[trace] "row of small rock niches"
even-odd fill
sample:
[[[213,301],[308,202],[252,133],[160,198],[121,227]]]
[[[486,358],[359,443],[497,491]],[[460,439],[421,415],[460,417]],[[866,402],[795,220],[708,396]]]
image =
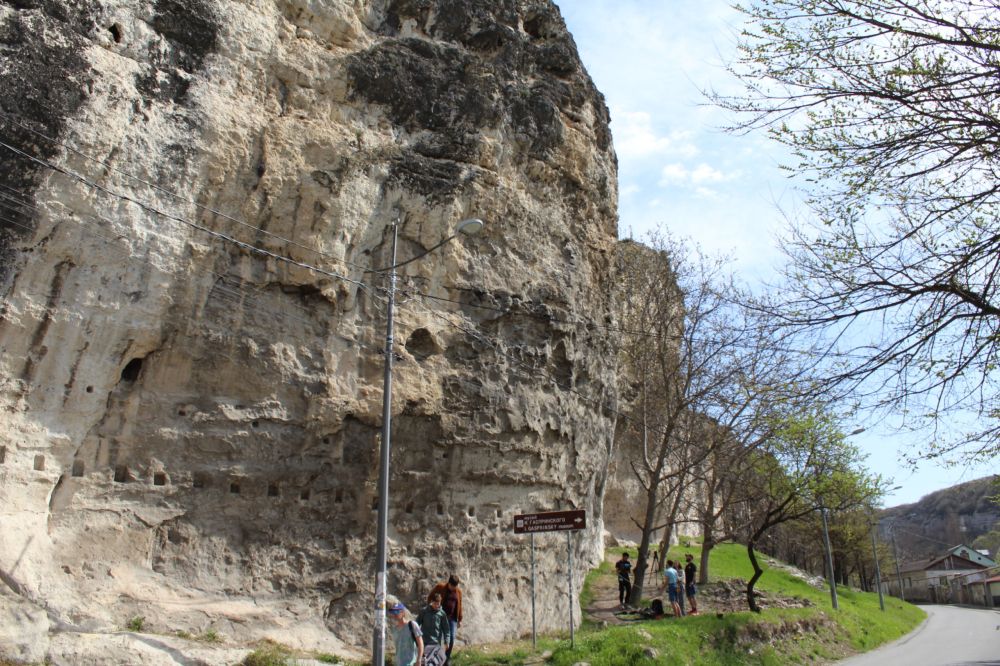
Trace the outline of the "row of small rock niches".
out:
[[[114,468],[113,480],[117,483],[135,483],[141,481],[132,472],[127,465],[119,465]],[[205,489],[213,486],[211,475],[204,473],[194,473],[192,477],[191,487],[195,489]],[[170,486],[170,480],[166,472],[159,471],[152,474],[152,486]],[[82,477],[85,473],[85,463],[81,460],[74,460],[70,474],[74,477]],[[229,479],[229,494],[243,494],[243,480]],[[267,487],[266,496],[274,498],[282,497],[281,484],[271,483]],[[34,455],[33,468],[37,471],[45,471],[45,456],[41,454]],[[339,504],[350,498],[350,494],[341,489],[335,489],[334,494],[334,503]],[[298,491],[299,499],[306,502],[311,499],[311,490],[306,488]],[[437,515],[445,515],[446,511],[444,504],[439,503],[435,506]],[[0,464],[4,464],[6,457],[6,447],[0,446]],[[470,506],[465,510],[469,517],[476,517],[476,507]],[[414,514],[415,508],[411,502],[404,509],[407,514]],[[503,512],[500,507],[493,507],[497,518],[502,518]],[[372,510],[377,510],[377,498],[372,499]]]

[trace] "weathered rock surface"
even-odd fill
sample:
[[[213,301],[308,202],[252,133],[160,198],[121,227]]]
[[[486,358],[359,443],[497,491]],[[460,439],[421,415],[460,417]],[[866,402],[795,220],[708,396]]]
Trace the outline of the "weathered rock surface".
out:
[[[509,534],[515,512],[586,508],[590,528],[574,538],[576,587],[601,554],[602,502],[616,395],[611,277],[616,208],[615,160],[604,106],[553,3],[530,0],[251,0],[242,4],[219,0],[5,0],[0,7],[0,381],[0,627],[0,655],[58,663],[121,663],[104,648],[133,649],[136,639],[98,639],[140,616],[153,634],[217,632],[227,645],[265,637],[307,649],[352,654],[369,646],[372,609],[376,481],[385,307],[384,281],[365,270],[389,264],[389,224],[401,217],[400,261],[431,247],[465,217],[483,217],[489,225],[480,237],[454,241],[405,268],[396,326],[389,590],[412,602],[451,571],[466,579],[464,640],[501,639],[531,630],[527,541]],[[561,535],[539,538],[539,628],[565,624],[565,541]],[[180,643],[143,639],[141,663],[214,662]]]

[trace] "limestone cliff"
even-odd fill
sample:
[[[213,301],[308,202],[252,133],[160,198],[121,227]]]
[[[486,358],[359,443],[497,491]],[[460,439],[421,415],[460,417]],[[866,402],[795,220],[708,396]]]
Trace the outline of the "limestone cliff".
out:
[[[475,641],[520,635],[531,629],[527,541],[510,534],[512,514],[577,507],[588,510],[589,528],[575,538],[576,584],[601,552],[601,506],[616,394],[611,273],[616,217],[616,173],[607,112],[553,3],[535,0],[149,0],[2,0],[0,10],[0,508],[0,655],[59,663],[114,663],[124,653],[147,663],[215,663],[200,646],[168,640],[167,634],[217,632],[227,645],[267,636],[302,647],[344,653],[368,648],[372,613],[376,467],[381,413],[385,294],[380,276],[365,271],[389,264],[389,224],[400,218],[400,261],[430,248],[465,217],[487,220],[483,235],[450,243],[405,268],[397,319],[390,533],[390,591],[411,602],[451,571],[466,580],[464,639]],[[540,537],[539,623],[544,630],[565,626],[565,540]],[[107,636],[140,615],[156,639]]]

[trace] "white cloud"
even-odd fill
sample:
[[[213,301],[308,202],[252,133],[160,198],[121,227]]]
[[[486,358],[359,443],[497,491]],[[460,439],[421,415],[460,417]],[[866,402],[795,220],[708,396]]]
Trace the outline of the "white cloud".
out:
[[[698,153],[698,147],[691,141],[689,132],[675,131],[668,133],[658,133],[654,127],[651,114],[643,111],[628,111],[615,108],[611,110],[612,118],[612,131],[616,152],[620,160],[634,160],[657,155],[672,155],[687,158],[694,158]]]
[[[706,163],[702,163],[690,169],[681,163],[672,163],[664,166],[661,171],[660,186],[665,187],[681,187],[692,189],[701,194],[715,194],[707,185],[724,183],[738,179],[742,175],[740,171],[726,173]]]

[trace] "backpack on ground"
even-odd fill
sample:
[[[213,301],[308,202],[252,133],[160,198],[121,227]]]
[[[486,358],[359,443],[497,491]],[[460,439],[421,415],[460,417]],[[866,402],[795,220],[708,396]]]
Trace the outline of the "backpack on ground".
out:
[[[651,613],[655,616],[659,616],[664,614],[664,608],[662,600],[658,598],[651,600],[650,609]]]

